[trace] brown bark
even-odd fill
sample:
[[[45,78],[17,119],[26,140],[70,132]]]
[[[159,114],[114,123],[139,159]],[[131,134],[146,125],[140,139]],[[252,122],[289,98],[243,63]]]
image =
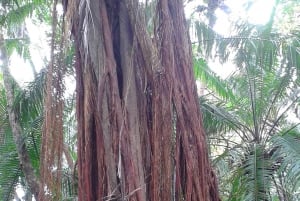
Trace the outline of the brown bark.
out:
[[[52,19],[52,28],[50,60],[47,70],[46,84],[44,102],[44,115],[40,161],[40,190],[38,200],[40,201],[55,200],[61,200],[62,196],[61,190],[62,180],[62,160],[64,143],[63,130],[63,117],[64,99],[63,101],[64,93],[62,81],[65,70],[63,59],[64,55],[65,42],[64,31],[58,38],[58,21],[59,21],[56,9],[58,1],[54,0],[53,2]]]
[[[72,23],[72,33],[75,39],[76,53],[78,140],[78,156],[79,200],[86,201],[103,200],[135,200],[142,201],[146,200],[161,201],[169,200],[208,201],[218,201],[219,199],[215,177],[209,163],[205,137],[192,69],[192,54],[181,0],[159,0],[157,6],[157,17],[153,39],[149,36],[141,8],[137,0],[104,0],[82,1],[78,0],[69,2],[66,15]]]
[[[21,168],[24,174],[26,180],[31,192],[34,194],[35,198],[37,198],[39,190],[39,182],[36,176],[29,157],[24,138],[23,133],[18,117],[13,108],[14,100],[13,87],[12,82],[12,78],[9,72],[8,65],[9,67],[9,61],[8,56],[6,51],[4,39],[2,34],[0,34],[0,41],[1,61],[3,62],[2,67],[3,77],[5,90],[6,94],[7,104],[7,108],[10,126],[11,126],[14,142],[15,142],[20,163]]]

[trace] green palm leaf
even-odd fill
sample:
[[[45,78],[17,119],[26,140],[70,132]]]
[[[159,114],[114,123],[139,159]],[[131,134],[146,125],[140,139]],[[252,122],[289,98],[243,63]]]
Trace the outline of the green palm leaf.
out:
[[[218,76],[209,68],[205,60],[203,59],[194,59],[194,71],[196,79],[198,79],[207,85],[208,89],[212,90],[214,92],[220,97],[226,99],[232,99],[232,101],[235,97],[228,84]]]
[[[19,179],[21,175],[20,166],[17,154],[15,145],[13,141],[11,133],[7,130],[6,131],[5,142],[0,145],[0,177],[0,197],[4,200],[5,200],[9,201],[14,193],[15,188],[18,183]]]
[[[290,184],[293,188],[291,190],[296,191],[300,189],[300,145],[299,147],[300,141],[300,134],[298,130],[294,129],[288,131],[281,135],[277,135],[272,137],[271,141],[277,149],[276,148],[276,152],[274,155],[274,160],[280,162],[280,167],[279,171],[281,171],[285,172],[285,181]]]

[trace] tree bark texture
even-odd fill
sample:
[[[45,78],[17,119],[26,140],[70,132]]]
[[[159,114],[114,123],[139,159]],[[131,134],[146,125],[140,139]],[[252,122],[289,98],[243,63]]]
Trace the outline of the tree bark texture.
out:
[[[43,127],[41,148],[40,161],[40,190],[38,199],[39,201],[62,200],[62,188],[63,158],[62,160],[64,142],[63,131],[64,89],[62,82],[65,70],[63,58],[65,52],[63,51],[65,46],[64,39],[64,31],[58,36],[59,30],[58,21],[59,21],[56,8],[58,1],[54,0],[53,2],[52,19],[52,31],[51,42],[50,61],[47,70],[45,93],[44,102],[44,112]]]
[[[76,47],[77,110],[78,128],[78,157],[79,201],[112,200],[162,201],[173,200],[202,201],[219,201],[215,176],[209,163],[204,130],[202,124],[192,67],[192,53],[181,0],[158,0],[155,21],[154,30],[149,31],[146,25],[142,6],[138,0],[70,0],[65,14],[69,20]]]

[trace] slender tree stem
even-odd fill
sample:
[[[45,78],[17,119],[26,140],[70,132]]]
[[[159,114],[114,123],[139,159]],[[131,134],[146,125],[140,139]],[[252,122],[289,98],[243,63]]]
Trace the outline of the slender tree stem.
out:
[[[35,174],[34,169],[30,161],[29,153],[28,153],[24,139],[23,132],[19,121],[18,116],[15,112],[13,107],[14,101],[14,95],[13,91],[12,78],[8,69],[9,61],[5,46],[4,38],[2,33],[0,33],[0,41],[1,61],[3,62],[2,66],[4,85],[6,93],[7,105],[7,109],[8,113],[9,121],[12,131],[14,141],[16,145],[18,155],[20,162],[21,168],[24,174],[29,187],[31,191],[37,199],[39,189],[39,182]]]

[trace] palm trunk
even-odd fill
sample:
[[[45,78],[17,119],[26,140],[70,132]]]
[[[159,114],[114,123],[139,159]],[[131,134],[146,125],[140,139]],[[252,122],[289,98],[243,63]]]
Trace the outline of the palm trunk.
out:
[[[14,100],[14,95],[13,91],[12,78],[9,72],[8,66],[9,64],[8,57],[6,51],[4,39],[2,34],[0,34],[0,41],[1,61],[3,62],[2,66],[4,85],[6,93],[7,104],[7,108],[9,120],[10,125],[12,129],[13,138],[16,145],[18,156],[20,161],[20,165],[26,179],[28,185],[32,193],[34,194],[35,198],[37,198],[39,190],[39,182],[35,174],[34,170],[30,161],[29,155],[27,150],[24,137],[22,134],[22,129],[19,122],[18,117],[13,108]]]
[[[76,50],[77,106],[78,134],[78,161],[79,201],[108,200],[135,200],[142,201],[146,200],[159,201],[171,200],[206,201],[219,201],[215,176],[209,163],[205,137],[192,69],[192,54],[181,0],[159,0],[157,7],[157,20],[153,39],[149,36],[141,8],[138,0],[99,0],[83,1],[68,1],[66,16],[72,24],[72,33],[75,39]]]

